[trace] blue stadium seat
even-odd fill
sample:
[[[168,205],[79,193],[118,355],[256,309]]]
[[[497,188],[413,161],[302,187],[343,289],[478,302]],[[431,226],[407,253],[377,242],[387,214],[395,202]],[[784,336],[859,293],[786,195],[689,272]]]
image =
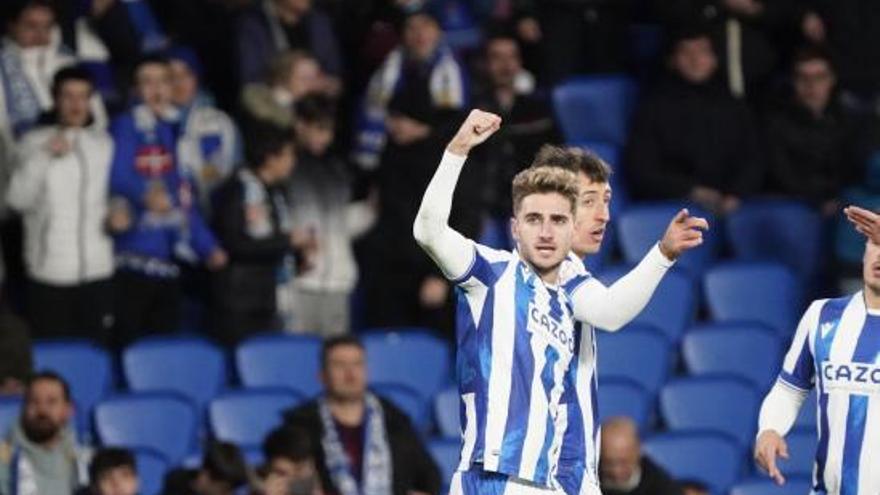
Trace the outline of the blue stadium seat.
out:
[[[686,269],[693,276],[700,276],[716,258],[719,239],[716,228],[711,228],[715,224],[715,218],[707,212],[696,206],[679,202],[653,202],[633,204],[617,218],[617,234],[624,260],[628,264],[637,264],[663,236],[671,220],[683,208],[687,208],[692,215],[707,218],[711,229],[703,233],[704,242],[699,248],[688,251],[678,259],[676,266]]]
[[[113,369],[110,355],[103,349],[86,340],[62,339],[40,341],[34,342],[33,349],[34,368],[39,371],[52,370],[63,376],[70,386],[73,399],[80,413],[76,415],[79,432],[90,432],[92,408],[113,389]]]
[[[789,451],[789,459],[778,459],[777,463],[779,468],[786,477],[791,476],[797,476],[808,477],[812,476],[814,461],[816,453],[818,441],[815,425],[810,428],[795,428],[785,436],[785,440],[788,445]],[[758,470],[757,465],[755,465],[756,472]]]
[[[691,329],[684,337],[682,349],[685,364],[690,374],[699,375],[722,373],[735,375],[748,380],[761,392],[768,390],[775,380],[780,368],[783,349],[778,334],[771,329],[760,324],[746,323],[718,323],[701,325]]]
[[[440,470],[442,483],[447,487],[460,462],[461,442],[457,440],[442,438],[435,438],[428,441],[428,449],[433,458]]]
[[[737,439],[743,447],[750,445],[756,432],[758,412],[760,405],[760,397],[749,381],[730,376],[708,376],[676,379],[667,384],[660,393],[660,411],[668,427],[674,431],[698,430],[719,432]]]
[[[374,383],[369,386],[375,393],[381,397],[385,398],[405,413],[417,430],[424,432],[428,430],[430,426],[430,416],[427,410],[427,402],[421,393],[413,388],[403,384],[397,383]]]
[[[129,388],[134,391],[167,391],[178,392],[193,401],[201,410],[211,398],[217,395],[226,384],[227,368],[223,351],[212,343],[198,337],[151,337],[136,342],[125,349],[122,355],[123,371]]]
[[[675,268],[667,272],[648,304],[636,317],[632,322],[652,325],[661,330],[669,341],[674,344],[678,343],[687,327],[693,322],[697,309],[697,286],[691,277],[684,271]],[[616,266],[607,268],[599,273],[598,277],[604,284],[609,285],[628,273],[631,267]]]
[[[795,331],[803,297],[796,278],[788,268],[778,263],[762,262],[724,262],[715,266],[706,273],[704,279],[704,295],[710,314],[715,321],[755,321],[767,325],[775,330],[785,339],[792,337]]]
[[[740,481],[731,489],[730,495],[805,495],[811,492],[812,484],[810,478],[793,476],[786,475],[786,482],[783,486],[779,486],[773,481],[765,476],[761,477],[748,478]]]
[[[436,395],[434,399],[434,416],[435,422],[441,435],[446,438],[460,438],[461,434],[460,405],[460,397],[457,387],[450,387],[443,390]]]
[[[625,76],[615,75],[577,77],[564,82],[556,87],[553,92],[554,108],[565,138],[567,142],[602,141],[620,145],[625,144],[628,132],[629,121],[634,108],[638,88],[634,81]]]
[[[648,393],[638,383],[625,379],[603,379],[600,374],[599,383],[599,393],[598,397],[600,422],[618,416],[624,416],[633,420],[641,431],[646,431],[650,421],[653,401]]]
[[[672,432],[653,436],[643,443],[643,450],[651,459],[669,472],[674,478],[697,480],[706,484],[714,494],[724,494],[727,490],[739,477],[742,470],[745,452],[734,439],[720,433]]]
[[[7,434],[19,417],[22,403],[22,399],[19,397],[0,397],[0,438],[6,438]]]
[[[817,425],[817,404],[816,389],[814,388],[802,404],[799,414],[795,422],[795,427],[802,428],[800,427],[816,429]]]
[[[179,394],[167,392],[141,392],[109,398],[96,405],[94,413],[95,428],[102,444],[132,448],[151,448],[165,456],[172,465],[181,462],[195,445],[197,433],[199,429],[199,415],[195,406],[191,401]]]
[[[244,387],[281,387],[293,389],[308,397],[316,395],[321,391],[321,385],[319,381],[321,340],[315,337],[276,333],[252,337],[239,344],[235,352],[235,357],[237,372]]]
[[[138,449],[133,449],[133,454],[135,458],[137,472],[140,483],[140,494],[145,495],[158,495],[162,492],[165,476],[170,467],[167,458],[159,452],[151,449],[143,448]]]
[[[451,351],[449,343],[429,330],[412,328],[399,328],[384,330],[377,329],[367,330],[362,339],[367,355],[368,376],[371,383],[396,383],[405,385],[420,393],[425,403],[449,382],[451,375]]]
[[[267,433],[283,423],[282,414],[302,402],[303,397],[291,389],[273,388],[263,388],[261,389],[247,389],[226,392],[210,401],[208,408],[209,423],[211,431],[216,438],[248,447],[260,446]]]
[[[621,378],[633,380],[653,396],[665,382],[672,365],[670,344],[661,331],[649,325],[631,324],[617,333],[598,332],[598,374],[601,380],[616,378]]]
[[[817,210],[799,201],[764,199],[745,202],[737,211],[728,216],[726,223],[727,237],[736,258],[746,261],[773,261],[785,264],[805,280],[809,280],[816,274],[820,264],[823,240],[823,220]]]

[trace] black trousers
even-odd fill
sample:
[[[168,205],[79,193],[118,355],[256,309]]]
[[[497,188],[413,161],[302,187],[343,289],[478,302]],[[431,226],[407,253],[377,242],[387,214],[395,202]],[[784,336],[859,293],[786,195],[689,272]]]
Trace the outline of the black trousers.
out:
[[[180,325],[180,315],[181,293],[179,279],[151,277],[135,272],[121,271],[116,274],[116,325],[114,331],[113,346],[122,347],[144,336],[160,333],[169,333],[177,331]]]
[[[37,338],[74,337],[91,339],[102,345],[108,344],[111,329],[114,322],[113,293],[113,281],[109,278],[72,286],[56,286],[32,280],[28,283],[27,300],[27,312],[33,335]]]

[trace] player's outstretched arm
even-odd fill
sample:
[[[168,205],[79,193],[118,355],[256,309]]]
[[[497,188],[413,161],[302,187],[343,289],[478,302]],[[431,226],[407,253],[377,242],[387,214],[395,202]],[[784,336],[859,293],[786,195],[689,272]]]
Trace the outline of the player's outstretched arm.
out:
[[[867,209],[855,206],[849,206],[843,210],[848,219],[853,225],[857,231],[869,238],[874,244],[880,244],[880,215]]]
[[[662,239],[643,259],[636,267],[608,288],[595,279],[590,279],[575,291],[573,295],[575,318],[607,331],[616,331],[628,323],[644,309],[668,269],[681,254],[702,244],[703,240],[702,231],[709,228],[708,222],[703,218],[691,216],[686,209],[681,209],[671,221]]]
[[[462,168],[468,154],[473,148],[486,140],[500,128],[501,118],[496,115],[478,110],[473,110],[448,145],[440,164],[427,188],[413,226],[413,233],[416,240],[447,276],[452,279],[458,278],[468,270],[474,256],[472,243],[448,226],[454,191]]]

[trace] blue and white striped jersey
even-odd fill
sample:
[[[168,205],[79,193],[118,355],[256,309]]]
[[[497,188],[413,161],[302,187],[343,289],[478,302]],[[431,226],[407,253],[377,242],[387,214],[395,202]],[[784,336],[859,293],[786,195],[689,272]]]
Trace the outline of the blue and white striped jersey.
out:
[[[573,431],[568,422],[570,409],[562,399],[576,400],[574,393],[565,393],[567,383],[575,378],[569,367],[581,344],[574,323],[572,304],[568,295],[589,278],[580,261],[565,260],[560,270],[560,288],[547,287],[517,252],[498,251],[476,244],[473,264],[458,280],[457,336],[458,352],[457,364],[464,442],[459,470],[466,470],[473,464],[482,464],[483,469],[540,485],[553,486],[565,431]]]
[[[867,311],[862,292],[844,298],[815,301],[803,316],[779,376],[780,383],[804,392],[815,385],[817,389],[817,426],[819,438],[814,467],[813,491],[818,494],[848,495],[880,493],[880,313]]]

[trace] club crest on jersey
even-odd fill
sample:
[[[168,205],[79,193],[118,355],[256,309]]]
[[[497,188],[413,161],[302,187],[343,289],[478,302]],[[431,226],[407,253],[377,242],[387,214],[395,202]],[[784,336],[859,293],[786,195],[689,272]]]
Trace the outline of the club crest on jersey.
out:
[[[527,330],[531,333],[537,333],[542,335],[555,347],[567,350],[568,354],[573,354],[574,350],[574,333],[571,325],[566,325],[551,317],[547,312],[543,311],[536,305],[530,304],[528,308],[528,317]]]
[[[880,394],[880,366],[875,364],[846,362],[840,363],[829,361],[823,361],[821,367],[821,373],[825,391],[839,390],[846,392],[864,394]]]
[[[827,336],[827,335],[835,326],[835,322],[828,322],[821,324],[819,330],[820,330],[820,334],[823,338]]]

